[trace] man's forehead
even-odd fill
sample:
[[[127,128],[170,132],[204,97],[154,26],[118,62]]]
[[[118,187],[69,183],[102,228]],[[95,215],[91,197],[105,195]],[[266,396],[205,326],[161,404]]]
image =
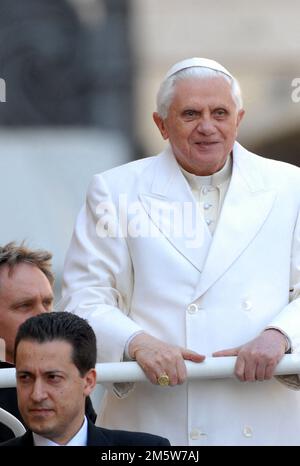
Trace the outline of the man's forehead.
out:
[[[35,265],[21,262],[23,263],[16,264],[11,267],[6,264],[0,267],[0,292],[6,289],[24,290],[24,291],[42,287],[44,289],[49,289],[49,294],[51,293],[52,288],[47,278],[41,270]],[[31,288],[27,287],[30,286]]]
[[[63,366],[66,364],[72,363],[72,345],[67,341],[61,339],[57,339],[50,341],[41,342],[34,340],[25,338],[19,342],[17,350],[16,361],[16,366],[34,366],[40,362],[48,372],[52,366],[55,367]],[[23,371],[23,367],[19,368]]]
[[[211,78],[204,78],[190,77],[189,79],[177,81],[174,91],[174,95],[173,102],[177,100],[188,102],[193,101],[197,102],[203,98],[205,99],[210,99],[213,101],[224,101],[233,102],[232,91],[229,83],[225,79],[220,76],[218,76]]]
[[[39,269],[36,265],[24,262],[19,262],[21,263],[12,264],[14,265],[5,264],[0,267],[0,280],[2,281],[6,280],[11,281],[17,280],[24,277],[30,279],[32,273],[36,273]],[[0,284],[1,286],[1,281]]]

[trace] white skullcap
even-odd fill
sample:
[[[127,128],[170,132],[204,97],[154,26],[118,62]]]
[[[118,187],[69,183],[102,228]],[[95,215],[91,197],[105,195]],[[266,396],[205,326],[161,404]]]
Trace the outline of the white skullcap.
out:
[[[204,67],[209,68],[213,70],[219,71],[227,75],[233,79],[233,77],[229,71],[216,61],[210,59],[204,58],[195,57],[193,58],[189,58],[181,61],[175,64],[169,69],[164,78],[165,80],[179,71],[189,68],[194,67]]]

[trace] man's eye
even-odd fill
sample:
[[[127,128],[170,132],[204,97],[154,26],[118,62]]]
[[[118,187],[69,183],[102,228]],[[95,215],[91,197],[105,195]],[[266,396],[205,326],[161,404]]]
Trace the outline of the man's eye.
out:
[[[61,380],[61,376],[55,374],[51,374],[48,376],[48,380],[52,382],[57,383]]]
[[[220,116],[225,116],[226,112],[224,109],[219,109],[215,111],[215,115]]]
[[[25,312],[29,312],[32,309],[33,305],[32,303],[28,302],[26,303],[21,303],[15,306],[15,311],[19,311],[23,313]]]
[[[184,116],[188,117],[192,117],[197,113],[193,110],[187,110],[184,112]]]
[[[53,302],[53,300],[44,300],[43,303],[44,306],[47,307],[47,308],[52,306]]]
[[[27,374],[23,374],[18,376],[18,380],[22,382],[26,382],[30,380],[30,376]]]

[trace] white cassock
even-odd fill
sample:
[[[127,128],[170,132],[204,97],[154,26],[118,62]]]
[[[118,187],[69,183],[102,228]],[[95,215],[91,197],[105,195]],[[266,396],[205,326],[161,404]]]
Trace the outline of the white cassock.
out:
[[[70,248],[66,258],[62,307],[89,320],[97,335],[99,362],[122,361],[125,344],[132,334],[141,329],[169,343],[186,347],[208,356],[215,351],[240,345],[254,338],[267,326],[277,327],[289,336],[293,350],[300,344],[300,303],[298,298],[300,286],[300,169],[281,162],[268,160],[251,153],[234,143],[232,177],[213,237],[198,208],[190,187],[178,166],[169,147],[162,154],[125,165],[95,176],[89,188],[86,203],[79,214]],[[244,384],[235,379],[192,381],[176,387],[160,387],[147,383],[110,387],[101,406],[99,421],[103,427],[145,431],[165,436],[175,445],[300,445],[300,392],[291,390],[276,380]],[[113,219],[112,237],[105,237],[105,218]],[[185,216],[184,234],[180,233],[180,208]],[[177,220],[174,228],[170,207]],[[109,216],[103,216],[104,206],[109,210]],[[130,234],[115,234],[128,229]]]

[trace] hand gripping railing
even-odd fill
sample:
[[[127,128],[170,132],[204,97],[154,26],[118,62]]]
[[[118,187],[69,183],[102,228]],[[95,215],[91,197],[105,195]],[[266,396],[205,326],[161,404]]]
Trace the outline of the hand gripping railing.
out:
[[[236,357],[219,357],[217,358],[207,357],[204,362],[196,363],[186,361],[188,379],[228,378],[234,376],[234,368]],[[118,363],[102,363],[96,365],[97,375],[97,383],[110,382],[139,382],[148,380],[139,365],[135,362],[122,362]],[[294,354],[292,355],[285,355],[277,366],[274,375],[300,374],[300,354]],[[14,369],[0,369],[0,388],[7,387],[12,387],[16,385]]]

